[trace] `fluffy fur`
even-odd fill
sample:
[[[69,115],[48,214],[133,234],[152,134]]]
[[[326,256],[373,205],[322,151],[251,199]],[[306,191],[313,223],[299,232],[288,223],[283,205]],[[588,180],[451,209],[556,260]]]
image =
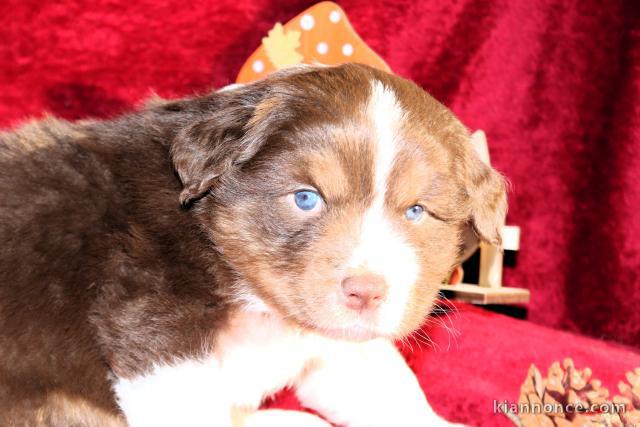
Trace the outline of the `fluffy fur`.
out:
[[[0,251],[0,422],[48,424],[42,413],[71,420],[88,405],[87,414],[104,414],[104,424],[128,421],[132,425],[257,424],[297,415],[276,412],[258,416],[255,411],[264,397],[286,385],[295,385],[303,402],[332,421],[352,426],[388,425],[397,413],[408,414],[403,425],[425,425],[436,421],[413,376],[389,341],[414,331],[429,312],[438,285],[464,251],[461,236],[471,226],[483,240],[497,243],[506,205],[502,177],[475,157],[466,128],[444,107],[411,82],[360,65],[338,67],[294,69],[256,83],[190,99],[154,103],[143,110],[112,121],[69,123],[52,120],[32,124],[0,137],[0,235],[5,243]],[[382,286],[378,305],[355,310],[345,301],[358,296],[344,291],[347,278],[374,277]],[[291,195],[302,189],[316,191],[322,199],[313,211],[298,210]],[[418,203],[426,212],[414,222],[405,218],[405,211]],[[83,404],[51,405],[52,395]],[[243,378],[243,369],[254,369],[251,382]],[[366,380],[374,370],[376,377],[382,388]],[[381,401],[394,401],[393,409],[385,411]],[[254,366],[260,356],[269,362]]]

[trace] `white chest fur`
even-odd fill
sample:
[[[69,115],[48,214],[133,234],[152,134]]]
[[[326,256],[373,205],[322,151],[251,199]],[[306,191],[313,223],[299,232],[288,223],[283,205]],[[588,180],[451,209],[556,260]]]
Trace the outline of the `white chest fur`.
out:
[[[235,318],[230,328],[222,334],[216,344],[215,358],[219,363],[221,380],[225,387],[230,403],[234,406],[256,408],[265,397],[289,385],[293,385],[303,372],[322,351],[322,347],[328,345],[328,340],[300,329],[294,326],[263,312],[245,312]]]
[[[178,360],[172,365],[156,366],[150,374],[132,379],[120,379],[113,385],[118,401],[131,426],[210,425],[231,425],[230,414],[234,408],[257,409],[264,398],[288,385],[294,384],[306,368],[330,341],[314,334],[306,333],[294,326],[263,311],[245,311],[235,316],[226,330],[220,334],[215,344],[215,352],[204,360]]]
[[[247,311],[238,314],[215,343],[215,352],[204,360],[191,360],[179,361],[169,366],[158,366],[148,375],[132,379],[119,379],[114,386],[118,400],[130,426],[231,426],[234,410],[251,411],[257,409],[264,397],[289,385],[294,386],[303,404],[316,410],[334,422],[352,427],[379,427],[392,425],[415,426],[435,426],[445,424],[430,409],[415,377],[391,342],[381,339],[359,343],[334,340],[303,330],[273,315],[259,311]],[[277,421],[250,425],[269,426],[302,425],[298,422],[288,424]]]

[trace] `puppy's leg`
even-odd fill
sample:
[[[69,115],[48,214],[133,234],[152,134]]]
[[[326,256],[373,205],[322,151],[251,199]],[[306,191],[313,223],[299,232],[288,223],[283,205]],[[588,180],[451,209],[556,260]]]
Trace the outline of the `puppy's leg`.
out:
[[[332,422],[350,427],[427,426],[444,426],[450,424],[435,414],[429,405],[421,389],[415,376],[392,343],[382,339],[361,343],[336,343],[334,348],[328,346],[321,356],[316,367],[308,372],[297,385],[297,395],[303,404],[319,412]]]
[[[299,411],[287,410],[267,409],[269,410],[261,410],[250,412],[234,412],[233,417],[233,427],[331,427],[331,425],[319,417],[309,413]]]

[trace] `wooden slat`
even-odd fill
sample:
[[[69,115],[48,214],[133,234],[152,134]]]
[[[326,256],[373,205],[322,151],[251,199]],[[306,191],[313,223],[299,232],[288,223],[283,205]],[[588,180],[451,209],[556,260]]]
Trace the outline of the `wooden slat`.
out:
[[[453,299],[481,305],[492,304],[511,304],[528,303],[530,298],[530,294],[529,290],[520,288],[506,287],[493,288],[480,286],[471,284],[459,284],[455,285],[441,285],[440,289],[446,293],[450,294]]]
[[[480,245],[479,286],[483,287],[498,288],[502,287],[503,257],[503,253],[497,246],[482,242]]]
[[[506,225],[503,226],[501,231],[502,241],[502,245],[504,250],[518,251],[520,243],[520,227],[516,226]]]

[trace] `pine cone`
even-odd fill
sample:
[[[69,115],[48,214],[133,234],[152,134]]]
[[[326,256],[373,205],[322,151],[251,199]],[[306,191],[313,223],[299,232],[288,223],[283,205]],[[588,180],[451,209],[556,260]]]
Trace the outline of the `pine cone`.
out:
[[[609,394],[608,390],[602,386],[600,381],[592,378],[592,373],[589,367],[581,370],[576,369],[571,359],[565,359],[562,365],[558,362],[553,363],[549,369],[547,378],[543,378],[538,369],[533,364],[529,369],[528,376],[521,387],[520,397],[518,402],[519,414],[508,415],[516,424],[524,427],[553,426],[561,427],[578,426],[601,426],[622,427],[630,425],[640,425],[631,423],[631,417],[640,416],[640,369],[627,375],[630,385],[624,384],[621,389],[623,396],[619,399],[625,399],[625,404],[633,405],[634,411],[629,410],[624,414],[613,411],[605,412],[591,412],[595,405],[610,405],[609,408],[614,408],[612,402],[608,400]]]
[[[627,372],[626,376],[627,382],[621,381],[618,386],[620,394],[613,397],[613,403],[615,404],[624,405],[625,410],[620,413],[622,419],[626,426],[640,426],[640,368],[636,368],[633,372]]]

